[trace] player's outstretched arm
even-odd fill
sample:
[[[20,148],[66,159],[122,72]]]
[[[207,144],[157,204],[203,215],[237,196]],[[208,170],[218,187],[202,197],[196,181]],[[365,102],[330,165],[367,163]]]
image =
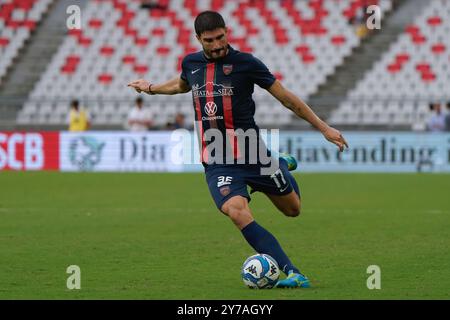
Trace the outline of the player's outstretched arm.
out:
[[[293,93],[283,87],[277,79],[272,86],[267,90],[287,108],[291,110],[298,116],[302,118],[307,121],[321,132],[327,140],[337,145],[342,152],[346,146],[348,149],[348,144],[340,132],[334,128],[331,127],[318,117],[310,107]]]
[[[172,95],[181,93],[185,93],[190,91],[190,89],[186,82],[179,77],[176,77],[166,82],[161,84],[153,84],[146,80],[142,79],[136,80],[129,83],[128,82],[128,86],[133,88],[139,93],[144,92],[148,94],[157,94]]]

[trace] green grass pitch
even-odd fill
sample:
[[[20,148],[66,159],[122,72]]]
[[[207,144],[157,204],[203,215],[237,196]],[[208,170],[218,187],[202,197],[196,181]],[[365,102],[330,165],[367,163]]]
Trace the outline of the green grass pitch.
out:
[[[252,290],[245,288],[240,277],[241,263],[254,252],[229,220],[216,210],[202,174],[99,173],[0,172],[0,299],[450,299],[450,175],[414,174],[296,174],[303,196],[303,214],[297,218],[286,218],[261,194],[254,194],[251,205],[256,220],[276,236],[290,257],[312,281],[313,288],[293,290]],[[67,268],[70,264],[81,267],[81,290],[70,290],[66,288]],[[366,285],[369,265],[378,265],[381,269],[381,290],[369,290]]]

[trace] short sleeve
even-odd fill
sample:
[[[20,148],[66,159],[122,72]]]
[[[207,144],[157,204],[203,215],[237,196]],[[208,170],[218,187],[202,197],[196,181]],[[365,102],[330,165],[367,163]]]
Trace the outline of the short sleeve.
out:
[[[276,80],[275,76],[271,73],[267,67],[262,61],[255,57],[252,57],[251,67],[250,71],[251,77],[253,82],[259,86],[264,89],[268,89]]]
[[[186,69],[187,65],[186,61],[186,57],[182,60],[181,67],[181,71],[182,69],[181,73],[180,78],[187,83],[188,83],[187,76],[187,71]]]

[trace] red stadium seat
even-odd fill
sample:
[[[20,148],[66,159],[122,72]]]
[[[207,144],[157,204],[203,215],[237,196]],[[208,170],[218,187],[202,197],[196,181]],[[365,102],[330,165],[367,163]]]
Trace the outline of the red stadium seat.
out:
[[[396,61],[402,64],[405,62],[409,61],[410,59],[410,55],[406,53],[401,53],[396,56]]]
[[[288,14],[293,20],[302,34],[307,35],[325,36],[329,31],[322,25],[322,21],[329,13],[325,10],[324,10],[322,1],[312,1],[308,3],[309,7],[314,11],[314,15],[312,18],[308,19],[303,18],[301,12],[297,10],[293,0],[287,0],[281,4],[286,10]]]
[[[128,27],[129,23],[129,20],[121,19],[116,22],[116,26],[124,28]]]
[[[332,44],[336,46],[340,46],[344,44],[346,41],[346,37],[341,35],[337,35],[339,36],[333,36],[331,39]]]
[[[30,30],[31,31],[35,29],[36,27],[36,22],[32,20],[26,20],[22,22],[22,26]]]
[[[162,56],[169,54],[170,50],[170,47],[166,46],[159,46],[161,47],[157,48],[157,53],[160,55],[164,55]]]
[[[410,24],[412,25],[408,25],[405,29],[405,31],[413,36],[418,34],[420,33],[420,29],[416,25]]]
[[[75,55],[69,55],[66,59],[67,62],[71,64],[75,64],[80,63],[78,62],[82,59],[79,56]]]
[[[109,46],[103,46],[100,50],[100,54],[104,56],[107,56],[108,57],[114,54],[115,49],[113,47]]]
[[[6,25],[7,27],[11,28],[16,29],[20,27],[21,27],[22,24],[21,21],[11,20],[7,20]]]
[[[395,64],[391,64],[387,66],[387,68],[388,72],[393,74],[396,73],[400,72],[402,68],[401,64],[397,63],[393,63]]]
[[[428,71],[430,71],[431,67],[430,64],[429,64],[425,62],[421,63],[420,63],[416,65],[416,70],[420,72],[424,73]]]
[[[305,64],[309,64],[315,62],[316,58],[314,55],[310,54],[306,54],[302,56],[302,60]]]
[[[136,60],[136,57],[132,55],[127,55],[122,58],[122,62],[125,64],[134,64]]]
[[[137,36],[138,32],[136,29],[128,27],[125,27],[125,35],[130,36],[135,38]]]
[[[10,43],[10,40],[8,38],[2,37],[0,39],[0,46],[5,47]]]
[[[445,53],[446,49],[446,48],[445,44],[441,43],[437,43],[432,46],[432,52],[435,54],[439,55]]]
[[[98,19],[91,19],[89,22],[89,26],[92,28],[96,29],[101,28],[103,24],[102,20]]]
[[[165,30],[162,28],[156,28],[152,30],[151,33],[154,36],[164,36],[165,34]]]
[[[211,10],[216,11],[220,11],[224,4],[224,1],[226,0],[211,0]]]
[[[61,73],[66,74],[72,74],[76,72],[78,65],[81,59],[80,56],[74,55],[70,55],[66,57],[65,63],[61,68]]]
[[[422,80],[425,82],[434,82],[436,79],[436,75],[434,73],[430,72],[426,72],[421,75]]]
[[[182,68],[182,61],[185,56],[186,55],[181,55],[183,56],[179,56],[177,60],[177,71],[180,72],[181,72]]]
[[[81,46],[86,47],[90,46],[92,42],[92,39],[84,37],[82,37],[78,39],[78,42]]]
[[[69,29],[68,34],[69,35],[74,37],[79,38],[82,36],[82,30],[80,29]]]
[[[394,74],[400,72],[403,68],[404,64],[410,60],[410,55],[405,53],[401,53],[396,55],[395,60],[394,62],[388,65],[387,65],[386,69],[387,69],[389,73]]]
[[[148,72],[148,67],[145,65],[135,65],[134,67],[134,71],[139,74],[144,74]]]
[[[296,48],[296,52],[300,54],[301,55],[303,55],[310,52],[310,47],[307,45],[301,45]]]
[[[149,41],[148,38],[142,37],[136,37],[135,42],[136,45],[139,46],[145,46],[147,45]]]
[[[98,76],[98,81],[103,84],[108,84],[112,82],[113,78],[114,77],[110,74],[105,73]]]
[[[438,26],[442,24],[442,20],[441,17],[437,16],[433,16],[435,17],[430,17],[427,21],[427,23],[431,26]]]
[[[418,44],[422,44],[426,42],[427,40],[427,38],[425,36],[421,35],[417,35],[412,38],[413,43]]]

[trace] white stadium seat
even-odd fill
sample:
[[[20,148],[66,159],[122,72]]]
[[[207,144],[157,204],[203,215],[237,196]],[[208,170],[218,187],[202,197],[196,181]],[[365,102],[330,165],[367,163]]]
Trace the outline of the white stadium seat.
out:
[[[47,0],[23,0],[19,1],[9,0],[0,1],[0,83],[22,47],[41,19],[42,15],[46,12],[51,1]]]
[[[352,25],[347,22],[362,7],[362,2],[351,0],[330,1],[312,0],[299,1],[289,0],[280,1],[270,0],[251,1],[245,0],[228,1],[222,0],[180,1],[158,0],[159,5],[168,5],[166,10],[150,10],[140,8],[140,0],[92,0],[83,11],[83,29],[70,31],[29,97],[29,101],[42,99],[48,101],[69,100],[74,97],[88,101],[86,106],[95,119],[95,123],[124,122],[127,113],[122,105],[132,106],[137,93],[126,87],[126,83],[135,78],[146,78],[157,83],[167,80],[180,72],[180,61],[187,53],[200,50],[193,31],[193,21],[198,12],[207,9],[221,11],[231,31],[229,38],[231,45],[242,51],[250,52],[265,62],[269,68],[285,85],[304,99],[315,93],[318,89],[360,42]],[[149,97],[153,109],[166,111],[158,115],[157,122],[163,125],[180,109],[193,121],[191,96],[187,94],[180,97]],[[274,123],[288,123],[291,117],[283,107],[266,109],[258,106],[256,114],[262,125]],[[255,93],[256,103],[267,101],[267,92],[257,89]],[[99,108],[95,101],[110,101],[110,107],[120,106],[119,111],[109,108]],[[391,0],[374,0],[386,11],[391,10]],[[24,117],[23,112],[18,115],[21,121],[42,121],[42,118]],[[67,104],[57,103],[55,108],[67,108]],[[167,107],[179,104],[184,108]],[[110,117],[114,112],[120,112],[118,116]],[[37,17],[40,13],[36,10],[32,15]]]
[[[389,102],[389,112],[394,116],[390,117],[385,117],[376,124],[389,125],[409,125],[414,129],[421,129],[425,128],[426,115],[428,111],[428,103],[435,102],[448,102],[450,98],[450,22],[448,18],[450,11],[450,1],[444,0],[431,0],[425,9],[405,31],[382,57],[348,95],[348,100],[343,102],[331,115],[332,122],[338,119],[339,124],[352,124],[352,122],[340,122],[343,117],[339,115],[347,113],[347,106],[350,101],[359,101],[360,110],[365,110],[364,117],[368,119],[372,119],[373,113],[366,109],[368,102],[377,99],[382,99]],[[421,106],[419,111],[414,107],[418,100]],[[363,120],[364,123],[370,123],[370,121]]]

